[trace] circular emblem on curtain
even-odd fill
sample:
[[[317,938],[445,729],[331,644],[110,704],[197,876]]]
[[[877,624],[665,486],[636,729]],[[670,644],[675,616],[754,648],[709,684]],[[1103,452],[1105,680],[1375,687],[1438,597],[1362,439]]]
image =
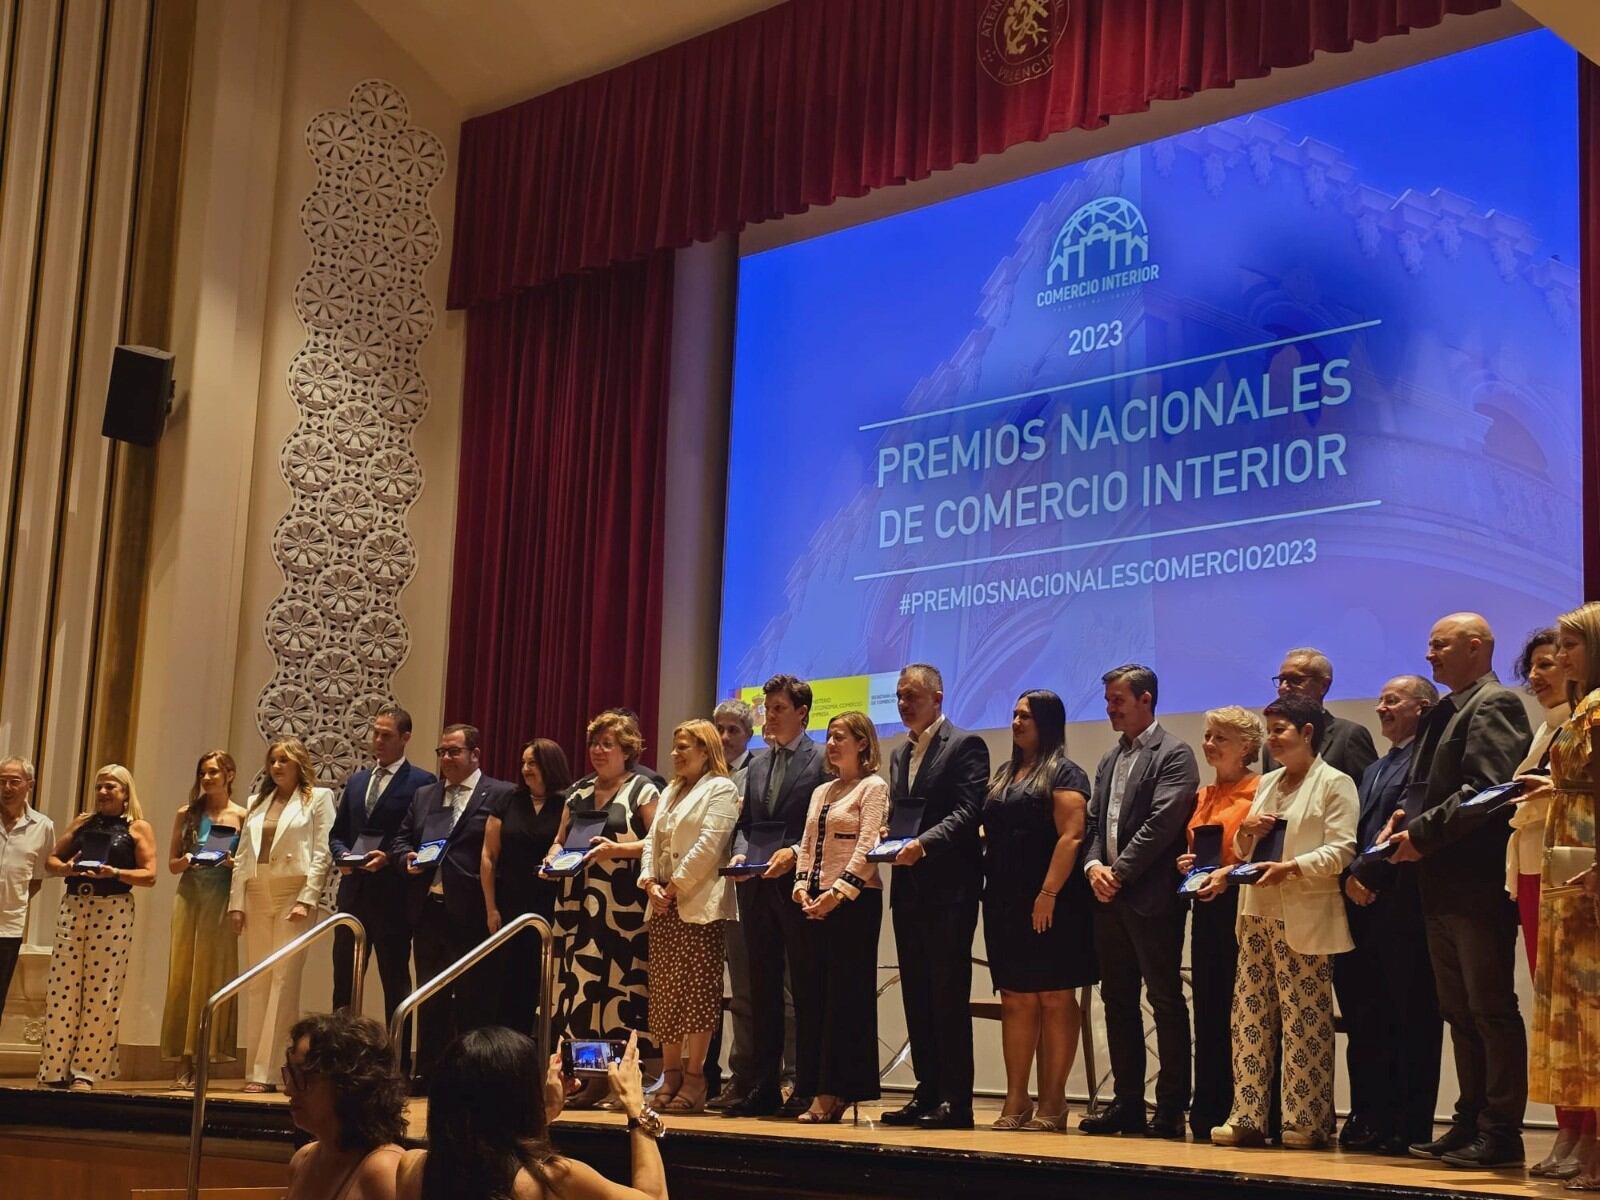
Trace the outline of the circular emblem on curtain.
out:
[[[998,83],[1008,86],[1027,82],[1047,74],[1054,68],[1056,47],[1067,26],[1070,12],[1070,0],[989,0],[980,14],[978,24],[978,58],[985,71]]]

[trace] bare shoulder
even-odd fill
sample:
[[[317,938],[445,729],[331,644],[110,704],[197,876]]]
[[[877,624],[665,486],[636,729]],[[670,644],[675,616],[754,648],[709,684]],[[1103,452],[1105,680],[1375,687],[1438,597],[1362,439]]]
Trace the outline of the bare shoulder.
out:
[[[400,1146],[384,1146],[368,1155],[361,1165],[349,1200],[396,1200],[399,1167],[406,1152]]]
[[[421,1186],[423,1165],[426,1159],[426,1151],[419,1149],[405,1151],[397,1164],[395,1194],[398,1200],[419,1200],[421,1193]]]

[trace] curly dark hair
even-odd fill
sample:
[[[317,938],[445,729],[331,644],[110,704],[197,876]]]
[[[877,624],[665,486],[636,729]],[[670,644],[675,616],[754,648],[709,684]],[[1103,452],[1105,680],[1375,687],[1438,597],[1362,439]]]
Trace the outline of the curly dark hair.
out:
[[[422,1195],[428,1200],[512,1200],[519,1171],[525,1170],[550,1195],[549,1167],[557,1158],[549,1142],[543,1092],[544,1068],[533,1039],[507,1028],[492,1026],[463,1033],[444,1050],[429,1077],[427,1137],[428,1149],[423,1168]]]
[[[1532,672],[1534,659],[1537,651],[1546,646],[1556,646],[1559,641],[1558,631],[1553,627],[1546,627],[1535,631],[1529,634],[1515,663],[1516,677],[1526,685]]]
[[[309,1045],[301,1069],[329,1080],[335,1092],[335,1109],[340,1125],[340,1150],[365,1150],[400,1141],[406,1132],[405,1107],[409,1087],[394,1061],[384,1029],[375,1020],[342,1012],[309,1016],[294,1024],[289,1034],[291,1048],[306,1038]]]

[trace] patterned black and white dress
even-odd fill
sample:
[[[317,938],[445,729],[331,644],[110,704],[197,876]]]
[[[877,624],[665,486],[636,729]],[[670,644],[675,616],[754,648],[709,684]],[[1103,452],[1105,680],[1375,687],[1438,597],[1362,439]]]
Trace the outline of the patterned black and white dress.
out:
[[[625,1039],[631,1031],[648,1031],[648,946],[645,927],[647,898],[639,884],[639,860],[625,859],[593,863],[581,874],[566,880],[555,911],[557,936],[564,938],[556,1011],[556,1028],[572,1039]],[[660,795],[654,785],[641,775],[629,775],[606,807],[605,836],[615,839],[627,833],[640,840],[649,832],[641,810],[655,803]],[[575,814],[596,811],[593,779],[576,784],[566,806]]]

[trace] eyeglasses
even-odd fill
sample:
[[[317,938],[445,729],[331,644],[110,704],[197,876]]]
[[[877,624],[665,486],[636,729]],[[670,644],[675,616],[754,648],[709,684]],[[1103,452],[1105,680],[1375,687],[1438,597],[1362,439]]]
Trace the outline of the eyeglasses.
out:
[[[1279,674],[1271,677],[1270,681],[1276,686],[1294,686],[1306,682],[1313,677],[1297,674]]]
[[[436,748],[436,755],[442,758],[463,756],[468,752],[465,747],[455,746],[441,746]]]
[[[303,1091],[317,1073],[305,1067],[286,1060],[280,1070],[280,1080],[285,1090]]]

